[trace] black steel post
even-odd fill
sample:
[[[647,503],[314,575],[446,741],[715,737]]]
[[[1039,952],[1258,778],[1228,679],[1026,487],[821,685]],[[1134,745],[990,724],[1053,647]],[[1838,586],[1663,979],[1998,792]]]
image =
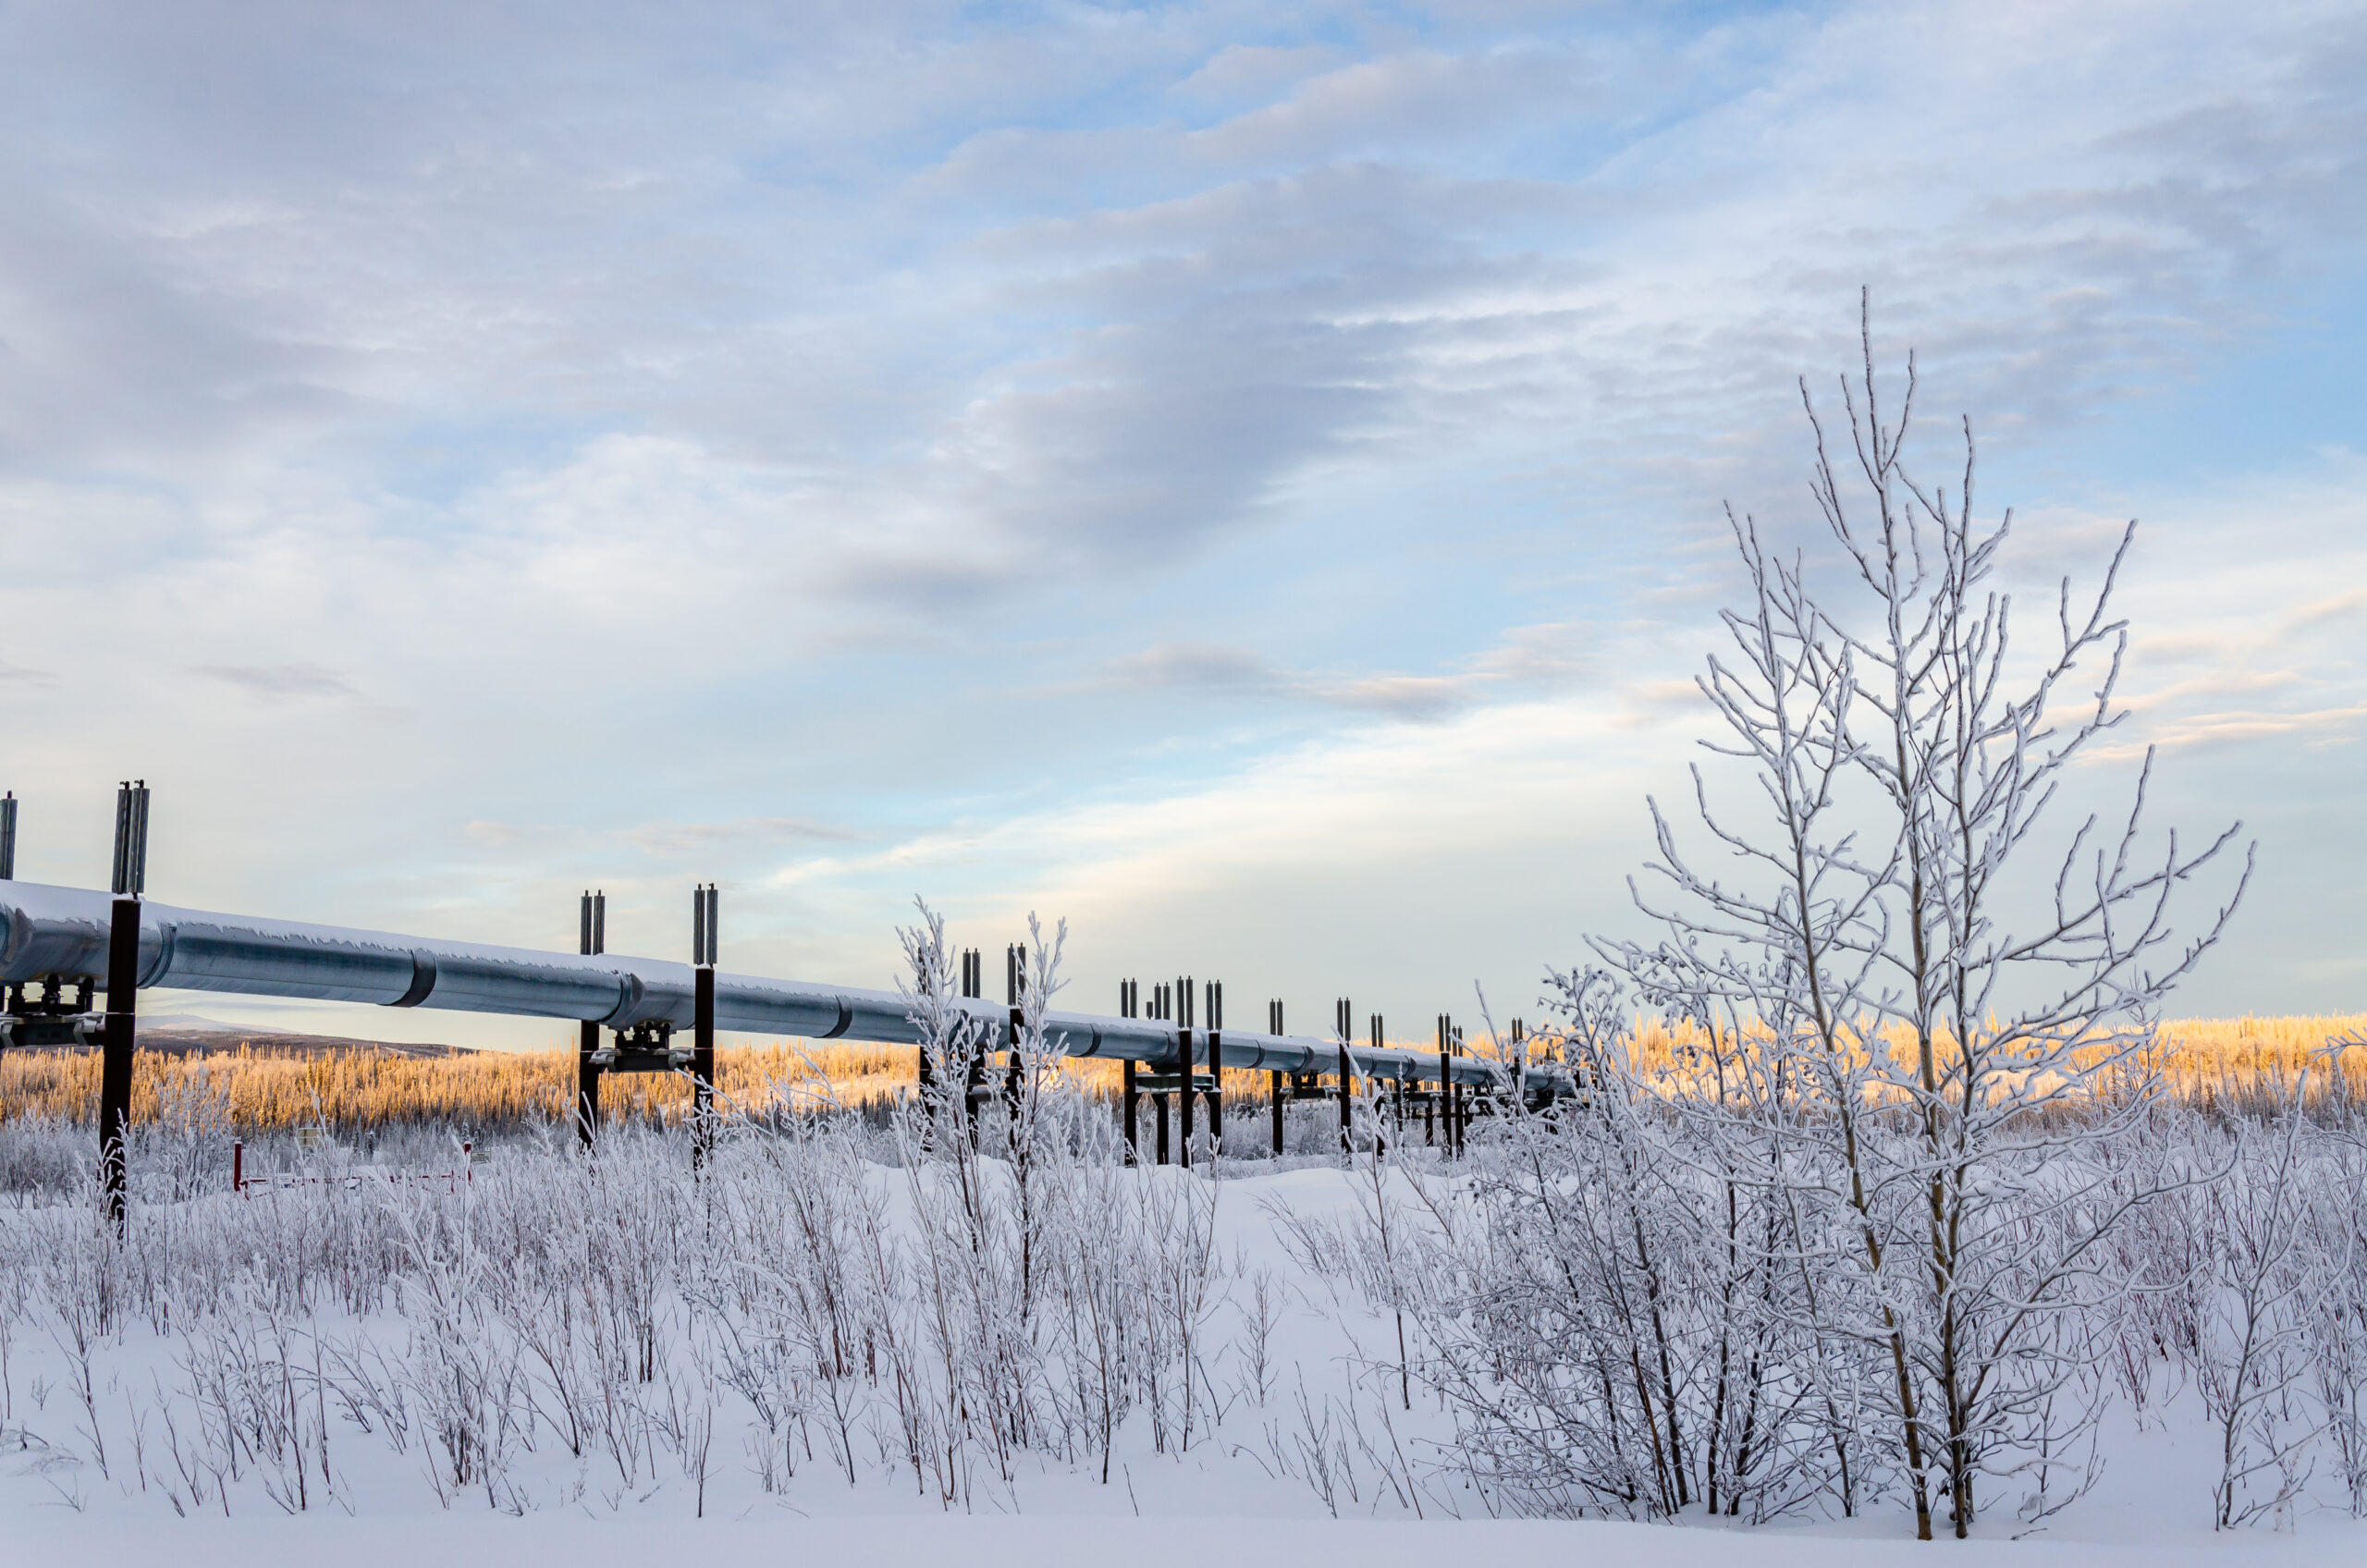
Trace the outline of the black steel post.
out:
[[[1447,1092],[1447,1115],[1450,1154],[1458,1157],[1464,1152],[1466,1128],[1465,1121],[1465,1098],[1460,1082],[1450,1082]],[[1447,1020],[1447,1044],[1450,1058],[1458,1058],[1463,1054],[1461,1031],[1452,1024],[1451,1016]]]
[[[1151,1092],[1149,1097],[1156,1119],[1155,1162],[1162,1166],[1168,1164],[1171,1158],[1168,1096],[1164,1090]],[[1154,1000],[1149,1016],[1163,1021],[1171,1021],[1173,1017],[1171,987],[1163,982],[1154,987]]]
[[[102,1077],[99,1114],[102,1176],[108,1215],[119,1238],[126,1231],[126,1139],[131,1102],[135,1045],[135,997],[138,978],[141,901],[137,897],[117,897],[112,905],[108,965],[108,1001],[104,1022]]]
[[[713,1089],[715,1073],[715,971],[712,965],[700,965],[694,973],[694,1017],[692,1067],[693,1086],[694,1159],[702,1160],[714,1137]]]
[[[141,780],[124,782],[118,794],[107,976],[107,1008],[103,1023],[99,1132],[102,1184],[110,1219],[119,1239],[128,1227],[126,1143],[130,1109],[136,1044],[136,995],[140,965],[141,897],[143,891],[149,791]]]
[[[1206,999],[1209,1079],[1208,1100],[1209,1143],[1212,1158],[1220,1155],[1222,1145],[1222,1063],[1221,1060],[1222,989],[1220,982],[1207,982]]]
[[[599,1120],[601,1071],[595,1058],[600,1043],[600,1026],[595,1021],[583,1021],[579,1028],[577,1118],[580,1145],[588,1150],[592,1147]],[[605,951],[605,893],[584,892],[580,908],[580,952],[585,956]]]
[[[1368,1016],[1369,1044],[1377,1053],[1383,1047],[1383,1021],[1380,1013]],[[1382,1109],[1380,1101],[1384,1090],[1376,1086],[1376,1120],[1373,1133],[1377,1154],[1385,1150],[1380,1126]],[[1402,1090],[1402,1077],[1398,1082]]]
[[[936,1082],[936,1063],[932,1060],[928,1044],[925,1041],[917,1047],[916,1066],[916,1082],[926,1113],[933,1124],[937,1109],[932,1091]],[[964,998],[973,998],[976,993],[975,973],[977,962],[977,950],[965,949],[960,951],[958,958],[957,993]]]
[[[18,802],[12,791],[0,798],[0,881],[14,880],[18,822]]]
[[[1339,998],[1335,1005],[1335,1035],[1338,1040],[1339,1120],[1341,1147],[1344,1154],[1352,1149],[1353,1062],[1350,1044],[1354,1006],[1348,998]]]
[[[972,1037],[964,1049],[962,1066],[963,1103],[970,1138],[975,1148],[978,1143],[980,1109],[985,1091],[987,1042],[982,1035]],[[983,999],[983,960],[981,955],[975,961],[974,977],[971,982],[975,994]]]
[[[1122,1088],[1124,1145],[1123,1163],[1131,1167],[1138,1162],[1138,1133],[1139,1092],[1136,1085],[1137,1064],[1133,1058],[1123,1059],[1122,1065]]]
[[[1277,1069],[1269,1072],[1272,1154],[1278,1158],[1284,1153],[1285,1133],[1284,1093],[1284,1074]],[[1269,1000],[1269,1034],[1277,1036],[1283,1035],[1283,1004],[1280,998]]]
[[[712,884],[694,891],[694,1011],[692,1069],[693,1080],[693,1164],[703,1163],[715,1134],[713,1095],[715,1072],[715,985],[717,947],[717,890]]]
[[[1138,1163],[1138,1124],[1139,1093],[1136,1083],[1137,1062],[1132,1058],[1125,1058],[1122,1068],[1123,1130],[1125,1149],[1123,1161],[1130,1167]],[[1136,1018],[1139,1002],[1139,981],[1129,980],[1121,983],[1120,1017]]]
[[[1437,1017],[1437,1042],[1439,1056],[1439,1083],[1437,1091],[1425,1106],[1426,1143],[1435,1145],[1437,1126],[1449,1079],[1447,1043],[1448,1016],[1442,1013]],[[1449,1138],[1451,1147],[1452,1134],[1450,1128]]]
[[[1455,1122],[1455,1154],[1466,1154],[1472,1141],[1472,1118],[1479,1108],[1479,1091],[1466,1083],[1458,1083],[1455,1086],[1455,1108],[1462,1116]],[[1463,1029],[1455,1030],[1455,1057],[1470,1057],[1470,1051],[1463,1041]]]
[[[1195,1124],[1196,1055],[1194,1037],[1194,994],[1192,977],[1181,976],[1177,981],[1178,1011],[1179,1135],[1180,1163],[1187,1169],[1191,1166]]]
[[[1407,1109],[1407,1079],[1402,1064],[1397,1071],[1392,1086],[1392,1129],[1395,1135],[1402,1138],[1404,1134]],[[1382,1043],[1384,1036],[1382,1015],[1372,1015],[1372,1039],[1377,1047]]]
[[[1024,945],[1009,945],[1007,949],[1007,1004],[1009,1009],[1004,1096],[1008,1113],[1015,1120],[1019,1112],[1023,1073],[1020,1043],[1024,1022],[1023,1003],[1026,971],[1026,950]]]

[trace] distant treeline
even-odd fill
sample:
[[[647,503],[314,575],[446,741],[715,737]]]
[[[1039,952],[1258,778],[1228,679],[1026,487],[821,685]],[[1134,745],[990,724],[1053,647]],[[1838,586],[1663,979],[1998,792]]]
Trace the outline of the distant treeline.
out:
[[[495,1131],[565,1122],[574,1115],[576,1054],[569,1047],[517,1052],[380,1044],[311,1036],[274,1035],[224,1048],[219,1035],[143,1041],[135,1072],[133,1118],[154,1121],[162,1109],[226,1115],[237,1129],[258,1131],[315,1124],[355,1130],[410,1124],[456,1124]],[[2191,1105],[2236,1111],[2256,1110],[2333,1036],[2367,1032],[2367,1015],[2170,1021],[2160,1031],[2163,1063],[2170,1090]],[[808,1104],[828,1098],[853,1107],[875,1107],[911,1090],[916,1061],[915,1047],[842,1042],[777,1042],[722,1047],[717,1053],[717,1084],[727,1115],[768,1110],[784,1096]],[[95,1049],[0,1052],[0,1121],[27,1115],[82,1122],[94,1115],[100,1064]],[[602,1091],[605,1118],[664,1123],[688,1113],[691,1086],[680,1073],[608,1077]],[[1646,1020],[1636,1035],[1639,1066],[1683,1075],[1695,1031]],[[2321,1061],[2313,1093],[2367,1098],[2367,1047],[2352,1047],[2336,1062]],[[1120,1069],[1114,1060],[1078,1060],[1062,1069],[1096,1093],[1115,1095]],[[1266,1073],[1227,1072],[1226,1099],[1242,1108],[1267,1103]]]

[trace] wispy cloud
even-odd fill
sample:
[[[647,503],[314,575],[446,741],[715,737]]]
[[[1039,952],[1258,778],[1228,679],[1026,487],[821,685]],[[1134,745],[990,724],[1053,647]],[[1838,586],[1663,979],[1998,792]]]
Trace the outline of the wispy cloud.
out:
[[[750,816],[724,822],[650,824],[627,831],[625,839],[646,854],[658,857],[679,857],[697,851],[747,841],[784,843],[859,841],[870,835],[848,827],[803,818]]]
[[[300,663],[254,666],[200,665],[191,667],[192,672],[227,684],[254,698],[268,701],[319,699],[364,702],[363,694],[341,675],[316,665]]]
[[[1104,684],[1119,689],[1181,689],[1240,699],[1293,702],[1400,720],[1441,720],[1480,702],[1505,701],[1564,686],[1589,667],[1583,652],[1592,635],[1574,623],[1510,627],[1494,645],[1458,662],[1461,668],[1443,674],[1327,673],[1283,668],[1247,647],[1186,642],[1160,643],[1109,662]]]
[[[1239,698],[1298,701],[1407,719],[1441,718],[1469,704],[1476,697],[1469,681],[1459,678],[1392,675],[1330,677],[1286,670],[1245,649],[1195,643],[1167,643],[1111,662],[1109,682],[1122,689],[1191,689]]]

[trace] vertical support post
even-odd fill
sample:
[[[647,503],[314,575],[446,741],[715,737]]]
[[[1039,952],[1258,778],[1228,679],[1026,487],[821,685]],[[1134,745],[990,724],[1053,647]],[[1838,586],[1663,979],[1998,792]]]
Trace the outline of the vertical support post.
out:
[[[0,798],[0,881],[14,880],[18,824],[18,802],[12,791]]]
[[[1007,1112],[1015,1120],[1019,1111],[1023,1072],[1020,1052],[1020,1041],[1024,1020],[1023,1001],[1026,972],[1026,949],[1024,945],[1006,945],[1008,1026],[1005,1044],[1006,1053],[1005,1079],[1003,1088]]]
[[[1439,1059],[1438,1089],[1425,1108],[1426,1142],[1435,1145],[1438,1121],[1444,1103],[1449,1079],[1447,1043],[1448,1016],[1441,1013],[1437,1017],[1437,1041]],[[1450,1149],[1452,1143],[1452,1133],[1450,1126],[1449,1136]]]
[[[1382,1014],[1368,1015],[1368,1041],[1376,1054],[1382,1048],[1384,1040]],[[1381,1113],[1380,1097],[1385,1091],[1376,1086],[1376,1123],[1373,1133],[1377,1153],[1384,1152],[1385,1146],[1380,1124]],[[1403,1077],[1396,1080],[1401,1098]]]
[[[1404,1064],[1400,1063],[1392,1088],[1392,1109],[1393,1135],[1403,1138],[1406,1120],[1407,1083]],[[1371,1015],[1371,1038],[1376,1049],[1383,1046],[1385,1035],[1382,1014]]]
[[[1450,1081],[1447,1092],[1447,1114],[1450,1155],[1459,1157],[1464,1153],[1466,1128],[1465,1120],[1466,1101],[1463,1087],[1459,1082]],[[1446,1035],[1449,1059],[1459,1058],[1462,1054],[1462,1031],[1452,1024],[1451,1016],[1447,1020]]]
[[[715,1136],[713,1093],[715,1073],[715,987],[717,944],[718,889],[712,884],[694,889],[693,949],[694,952],[694,1003],[692,1070],[693,1081],[693,1166],[702,1166]]]
[[[150,791],[141,779],[122,782],[118,794],[112,887],[117,896],[140,897],[144,891],[144,871]]]
[[[1335,1036],[1338,1041],[1339,1117],[1340,1143],[1343,1155],[1352,1150],[1352,1109],[1354,1097],[1354,1084],[1351,1042],[1353,1006],[1349,998],[1339,998],[1335,1004]]]
[[[136,1043],[134,1000],[137,980],[141,903],[135,897],[116,898],[111,910],[107,1009],[104,1020],[100,1115],[100,1151],[103,1186],[109,1218],[120,1238],[126,1228],[126,1140],[130,1107]]]
[[[1221,1155],[1222,1144],[1222,1068],[1221,1047],[1222,1013],[1222,988],[1220,981],[1206,982],[1205,997],[1209,1069],[1208,1101],[1209,1145],[1212,1159]]]
[[[916,1084],[921,1096],[925,1111],[933,1125],[938,1111],[932,1090],[936,1084],[937,1064],[931,1060],[928,1044],[925,1040],[916,1048]],[[975,995],[975,973],[977,957],[975,949],[963,949],[958,955],[957,994],[967,999]]]
[[[143,780],[122,783],[118,795],[107,977],[107,1007],[103,1024],[103,1054],[99,1117],[101,1177],[108,1215],[119,1239],[128,1227],[126,1142],[130,1109],[136,1043],[135,998],[140,969],[141,899],[143,891],[149,792]]]
[[[961,1068],[963,1114],[974,1148],[977,1145],[981,1091],[984,1085],[987,1046],[983,1036],[973,1037],[965,1048]],[[983,999],[983,958],[971,949],[964,985],[965,994]]]
[[[1155,1158],[1158,1165],[1166,1166],[1171,1160],[1169,1109],[1169,1096],[1165,1091],[1152,1093],[1150,1097],[1157,1120]],[[1172,997],[1170,986],[1161,984],[1155,987],[1155,1001],[1153,1016],[1164,1021],[1173,1021]]]
[[[1134,1057],[1123,1058],[1122,1068],[1124,1163],[1131,1167],[1138,1163],[1138,1112],[1140,1096],[1136,1080],[1138,1064]],[[1139,982],[1128,979],[1121,984],[1120,1017],[1132,1019],[1138,1015],[1139,998]]]
[[[1196,1053],[1194,1037],[1194,994],[1192,977],[1181,976],[1177,982],[1178,1011],[1179,1130],[1180,1164],[1187,1169],[1191,1166],[1195,1124]]]
[[[600,1041],[600,1026],[596,1021],[585,1020],[579,1025],[578,1085],[576,1114],[580,1145],[588,1151],[593,1145],[600,1116],[601,1071],[595,1059]],[[605,892],[585,891],[580,905],[580,955],[598,955],[605,951]]]
[[[1280,1070],[1271,1070],[1269,1075],[1272,1155],[1280,1158],[1284,1151],[1285,1118],[1284,1111],[1285,1098],[1284,1074]],[[1278,1037],[1283,1035],[1283,1004],[1280,998],[1269,1000],[1269,1035]]]
[[[715,1078],[715,967],[711,963],[699,966],[694,974],[694,1015],[692,1068],[693,1081],[694,1158],[703,1160],[715,1137],[714,1084]]]
[[[1512,1109],[1521,1110],[1527,1108],[1527,1055],[1525,1033],[1522,1020],[1515,1018],[1511,1023],[1510,1033],[1513,1054],[1512,1066]]]
[[[243,1175],[243,1140],[234,1140],[232,1150],[232,1174],[234,1194],[243,1195],[244,1183]]]

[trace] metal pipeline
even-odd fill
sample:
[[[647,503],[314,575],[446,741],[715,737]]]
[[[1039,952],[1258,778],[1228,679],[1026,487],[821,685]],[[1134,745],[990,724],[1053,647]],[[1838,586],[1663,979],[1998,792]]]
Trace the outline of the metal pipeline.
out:
[[[590,1022],[616,1030],[658,1021],[687,1030],[693,1021],[693,968],[688,963],[610,954],[575,955],[457,942],[194,911],[142,903],[138,986]],[[921,1036],[899,994],[731,974],[716,975],[716,1027],[726,1032],[917,1045]],[[52,975],[103,975],[107,972],[111,898],[103,892],[0,881],[0,983],[18,984]],[[1179,1060],[1178,1029],[1166,1021],[1050,1012],[1046,1035],[1063,1054],[1172,1064]],[[1228,1068],[1336,1074],[1342,1047],[1336,1040],[1222,1030],[1223,1064]],[[1438,1053],[1351,1045],[1346,1048],[1355,1076],[1434,1082],[1441,1075]],[[1485,1059],[1453,1057],[1445,1064],[1454,1081],[1490,1090],[1507,1086],[1507,1070]],[[999,1042],[1007,1024],[1008,1008],[967,998],[955,1003],[977,1022],[981,1039]],[[1528,1088],[1568,1092],[1562,1069],[1543,1065],[1528,1071]]]

